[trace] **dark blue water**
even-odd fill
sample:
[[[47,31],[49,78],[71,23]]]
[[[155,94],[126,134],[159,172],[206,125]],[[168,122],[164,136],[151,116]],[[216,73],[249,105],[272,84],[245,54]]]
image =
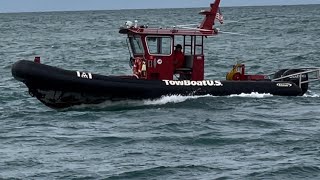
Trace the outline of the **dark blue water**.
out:
[[[130,73],[125,37],[118,34],[118,27],[126,21],[137,19],[140,23],[166,27],[179,24],[199,23],[202,17],[196,13],[201,9],[167,9],[163,10],[131,10],[109,11],[67,12],[0,14],[0,89],[0,179],[14,178],[19,179],[254,179],[318,179],[320,175],[320,83],[310,83],[310,91],[304,97],[281,97],[264,94],[247,94],[224,97],[203,96],[199,97],[189,97],[171,96],[152,101],[126,101],[115,103],[108,102],[93,106],[80,106],[60,111],[50,109],[28,95],[26,86],[12,78],[10,70],[13,63],[21,59],[32,59],[36,56],[41,56],[43,63],[67,69],[87,71],[105,75]],[[216,37],[206,39],[206,79],[224,79],[226,74],[236,62],[246,63],[248,73],[270,73],[282,68],[311,67],[320,67],[320,5],[309,6],[287,6],[223,8],[226,24],[218,27],[223,31],[237,33],[241,35],[221,34]]]

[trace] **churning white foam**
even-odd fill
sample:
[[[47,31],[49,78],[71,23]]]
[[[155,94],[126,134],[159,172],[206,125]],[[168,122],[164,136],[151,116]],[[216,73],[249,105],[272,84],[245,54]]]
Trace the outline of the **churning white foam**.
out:
[[[303,95],[303,97],[308,97],[315,98],[319,98],[320,96],[319,94],[315,93],[310,90],[308,90],[306,94]]]
[[[252,98],[262,98],[273,97],[273,95],[268,93],[259,93],[253,92],[249,94],[242,93],[237,95],[231,95],[228,97],[237,97]]]
[[[171,95],[169,96],[164,96],[158,99],[152,100],[145,100],[144,103],[146,105],[162,105],[170,103],[180,103],[186,101],[190,99],[196,99],[204,97],[215,97],[210,95],[196,96],[189,96],[175,95]]]
[[[268,93],[258,93],[254,92],[249,94],[242,93],[237,95],[237,94],[226,96],[214,96],[210,95],[194,96],[170,95],[161,97],[161,98],[150,100],[135,100],[113,101],[107,101],[103,103],[95,105],[80,105],[75,107],[76,109],[80,108],[91,107],[95,108],[95,107],[99,108],[114,107],[135,107],[153,105],[161,105],[170,104],[181,103],[189,100],[203,98],[256,98],[264,98],[273,97],[273,95]],[[310,91],[307,91],[309,92],[301,97],[306,97],[319,98],[320,96],[319,94],[314,93]]]

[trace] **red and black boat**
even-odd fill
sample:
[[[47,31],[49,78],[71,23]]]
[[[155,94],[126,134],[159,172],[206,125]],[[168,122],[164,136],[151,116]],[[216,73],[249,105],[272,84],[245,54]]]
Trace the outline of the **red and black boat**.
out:
[[[187,29],[174,27],[165,29],[161,28],[152,28],[127,21],[124,26],[120,29],[119,33],[127,36],[127,40],[131,55],[130,60],[132,65],[133,75],[125,76],[105,76],[92,73],[66,70],[46,65],[40,63],[40,58],[36,57],[34,61],[30,61],[22,60],[15,63],[12,67],[12,74],[14,78],[24,83],[28,87],[30,95],[35,97],[47,106],[54,108],[66,108],[74,105],[87,104],[94,104],[101,103],[107,100],[114,101],[132,99],[136,100],[147,99],[154,99],[169,95],[202,95],[225,96],[234,94],[249,93],[255,92],[283,96],[300,96],[306,93],[309,81],[319,80],[320,68],[283,69],[273,74],[255,75],[249,75],[245,73],[245,65],[241,64],[236,64],[226,76],[226,80],[208,80],[204,79],[204,64],[205,60],[204,51],[204,39],[209,36],[214,36],[220,33],[214,26],[216,18],[222,21],[219,6],[221,0],[216,0],[211,5],[209,10],[202,11],[199,13],[205,16],[203,21],[197,28],[191,29]],[[179,43],[184,51],[183,58],[183,66],[178,68],[173,65],[176,60],[175,47]]]

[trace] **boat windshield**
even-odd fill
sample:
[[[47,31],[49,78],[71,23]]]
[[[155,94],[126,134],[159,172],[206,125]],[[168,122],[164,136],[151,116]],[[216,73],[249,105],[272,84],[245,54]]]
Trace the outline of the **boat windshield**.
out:
[[[133,37],[129,37],[129,40],[133,54],[144,54],[144,51],[142,43],[141,38],[140,36],[131,36]]]

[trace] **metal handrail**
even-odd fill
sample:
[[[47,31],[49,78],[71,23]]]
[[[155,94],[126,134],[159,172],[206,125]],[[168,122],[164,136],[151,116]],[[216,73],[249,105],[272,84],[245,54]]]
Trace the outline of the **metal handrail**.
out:
[[[287,78],[289,78],[293,76],[299,76],[299,86],[301,89],[301,85],[307,83],[311,82],[318,81],[320,80],[320,68],[298,68],[301,69],[306,69],[306,71],[301,72],[288,75],[282,76],[278,78],[272,79],[272,81],[276,81],[283,80]],[[306,81],[302,81],[302,75],[308,74],[310,73],[316,73],[316,77],[311,78]],[[271,75],[272,75],[272,74],[268,74]],[[274,74],[276,73],[272,73]],[[308,69],[310,70],[307,70]]]

